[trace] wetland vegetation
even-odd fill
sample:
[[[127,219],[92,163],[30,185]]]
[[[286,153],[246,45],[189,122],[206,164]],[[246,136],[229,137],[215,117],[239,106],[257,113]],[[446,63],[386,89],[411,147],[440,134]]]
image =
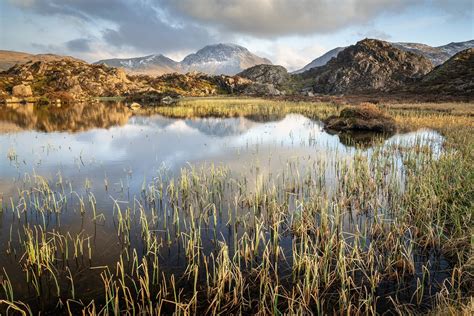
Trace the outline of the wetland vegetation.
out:
[[[381,314],[469,314],[474,307],[473,294],[474,108],[472,103],[378,104],[379,108],[389,114],[397,126],[396,134],[374,134],[362,137],[355,133],[332,134],[325,131],[323,121],[344,111],[345,104],[276,101],[250,98],[183,99],[178,105],[132,110],[121,104],[93,104],[75,108],[73,103],[61,111],[54,107],[2,108],[0,144],[0,200],[0,313],[9,315],[58,314],[106,315],[167,314]],[[110,116],[101,115],[110,108]]]

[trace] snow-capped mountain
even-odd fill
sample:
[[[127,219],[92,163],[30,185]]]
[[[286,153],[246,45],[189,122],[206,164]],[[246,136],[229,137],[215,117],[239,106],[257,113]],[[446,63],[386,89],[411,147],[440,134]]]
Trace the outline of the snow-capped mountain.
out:
[[[94,64],[105,64],[112,67],[118,67],[123,68],[127,71],[131,73],[137,73],[153,75],[160,75],[166,73],[180,72],[180,64],[177,62],[165,56],[160,54],[150,55],[142,57],[131,58],[121,59],[112,59],[100,60]]]
[[[102,63],[114,67],[120,67],[131,73],[140,73],[152,75],[160,75],[166,73],[174,73],[172,72],[184,73],[192,71],[197,71],[212,74],[220,74],[233,75],[253,66],[261,64],[272,64],[268,59],[257,56],[244,47],[233,44],[216,44],[206,46],[196,52],[185,57],[181,62],[177,62],[163,55],[151,55],[143,57],[124,59],[109,59],[96,62],[98,64]]]
[[[188,71],[198,71],[213,74],[221,74],[234,75],[250,67],[261,64],[272,64],[268,59],[257,56],[244,47],[233,44],[217,44],[215,45],[208,45],[196,52],[185,57],[181,63],[182,67]]]
[[[459,52],[466,49],[474,47],[474,39],[469,41],[455,43],[455,42],[442,46],[434,47],[424,44],[419,43],[391,42],[392,45],[398,48],[406,51],[410,51],[428,58],[430,59],[434,66],[440,65]],[[340,51],[344,50],[347,47],[338,47],[315,59],[301,69],[294,72],[295,73],[301,73],[315,67],[323,66],[330,60],[338,55]]]
[[[395,46],[405,50],[411,51],[415,53],[423,55],[432,61],[434,66],[440,65],[459,52],[474,47],[474,40],[463,42],[453,42],[446,45],[436,47],[432,47],[428,45],[416,43],[391,43]]]

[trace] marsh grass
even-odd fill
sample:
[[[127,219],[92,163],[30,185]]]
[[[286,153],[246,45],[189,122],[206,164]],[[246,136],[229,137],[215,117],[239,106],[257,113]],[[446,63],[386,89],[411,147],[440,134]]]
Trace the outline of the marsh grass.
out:
[[[473,162],[473,119],[464,108],[458,112],[426,110],[423,106],[417,107],[386,107],[405,131],[422,127],[436,129],[445,136],[443,148],[440,152],[434,140],[417,138],[409,144],[396,143],[386,146],[377,141],[369,151],[356,147],[353,158],[328,160],[315,158],[304,164],[298,161],[287,162],[285,169],[261,176],[258,166],[251,166],[254,173],[249,175],[237,174],[223,165],[185,166],[176,177],[161,172],[149,181],[142,181],[140,195],[125,203],[114,199],[112,217],[98,214],[93,183],[87,183],[83,194],[64,188],[63,180],[49,181],[37,175],[25,176],[23,185],[0,216],[11,217],[7,257],[19,261],[27,285],[32,288],[28,301],[4,268],[1,274],[0,308],[6,313],[30,314],[34,311],[54,309],[57,313],[93,315],[180,314],[375,314],[389,309],[394,313],[463,313],[472,308],[473,254],[472,250],[474,185]],[[156,109],[159,113],[175,117],[208,116],[275,115],[296,112],[315,118],[337,114],[340,109],[334,105],[278,102],[255,99],[191,100],[177,106]],[[99,255],[101,248],[94,240],[97,226],[112,221],[119,251],[104,264]],[[92,224],[93,231],[65,232],[60,219],[72,206],[77,218]],[[88,281],[94,290],[82,292],[77,289]],[[181,264],[166,260],[174,255]],[[447,267],[437,268],[440,263]]]

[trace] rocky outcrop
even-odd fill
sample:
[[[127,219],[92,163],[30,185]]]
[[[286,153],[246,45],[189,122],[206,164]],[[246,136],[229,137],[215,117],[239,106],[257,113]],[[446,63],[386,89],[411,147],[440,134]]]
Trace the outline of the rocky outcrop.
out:
[[[250,85],[243,90],[243,94],[258,95],[279,95],[287,93],[284,91],[291,81],[291,76],[284,67],[275,65],[266,65],[262,64],[247,69],[239,73],[237,76],[242,77],[254,82],[254,84]]]
[[[241,72],[236,75],[242,77],[258,83],[268,84],[272,84],[275,86],[279,86],[285,84],[290,78],[290,76],[286,69],[282,66],[274,65],[267,65],[264,64],[260,65],[256,65]]]
[[[16,65],[0,75],[0,88],[3,87],[8,91],[11,86],[11,94],[14,96],[23,90],[22,96],[28,96],[24,93],[31,92],[36,96],[52,97],[61,94],[60,98],[78,100],[93,97],[101,97],[122,95],[143,89],[145,85],[128,77],[123,70],[108,67],[101,65],[91,65],[81,61],[73,60],[54,60],[46,62],[42,61],[30,62],[20,65]],[[30,88],[18,88],[18,84],[23,82],[24,80],[28,80]]]
[[[389,91],[400,86],[413,81],[422,77],[426,74],[433,68],[432,64],[429,60],[422,56],[393,47],[390,43],[382,41],[370,39],[365,39],[352,46],[350,46],[342,51],[334,58],[328,62],[325,66],[317,67],[298,75],[301,79],[311,86],[315,93],[329,94],[361,93],[379,91]]]

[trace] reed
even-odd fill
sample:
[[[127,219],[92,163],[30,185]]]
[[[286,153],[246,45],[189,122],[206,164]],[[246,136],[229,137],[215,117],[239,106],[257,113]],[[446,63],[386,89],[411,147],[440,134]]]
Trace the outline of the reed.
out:
[[[259,163],[249,167],[251,173],[239,174],[227,167],[210,164],[200,166],[188,165],[173,176],[162,171],[139,182],[139,195],[125,200],[113,198],[113,211],[106,216],[99,211],[92,181],[86,180],[83,192],[65,192],[62,175],[52,181],[38,175],[26,176],[16,196],[2,206],[1,219],[12,216],[7,257],[20,263],[26,281],[41,304],[21,301],[17,291],[20,287],[8,277],[5,267],[1,278],[0,309],[6,313],[32,314],[36,310],[54,308],[58,311],[90,315],[181,314],[376,314],[385,308],[400,313],[436,312],[461,313],[472,309],[473,261],[472,250],[474,185],[473,164],[473,118],[465,113],[471,109],[462,107],[447,111],[435,111],[429,106],[386,105],[403,129],[433,128],[444,135],[442,149],[435,139],[415,137],[409,144],[395,142],[387,145],[376,141],[370,150],[355,146],[350,159],[342,152],[333,152],[335,159],[325,159],[318,156],[288,160],[283,168],[264,175]],[[205,116],[276,115],[294,112],[316,117],[332,115],[341,109],[333,105],[279,102],[255,99],[187,100],[181,106],[157,108],[160,113],[175,117]],[[61,224],[61,218],[71,207],[83,225],[95,228],[88,231]],[[106,258],[99,256],[102,249],[95,243],[101,228],[113,235]],[[438,286],[434,273],[435,257],[442,258],[449,275]],[[80,291],[88,281],[92,284],[90,293]],[[105,177],[105,191],[112,192]]]

